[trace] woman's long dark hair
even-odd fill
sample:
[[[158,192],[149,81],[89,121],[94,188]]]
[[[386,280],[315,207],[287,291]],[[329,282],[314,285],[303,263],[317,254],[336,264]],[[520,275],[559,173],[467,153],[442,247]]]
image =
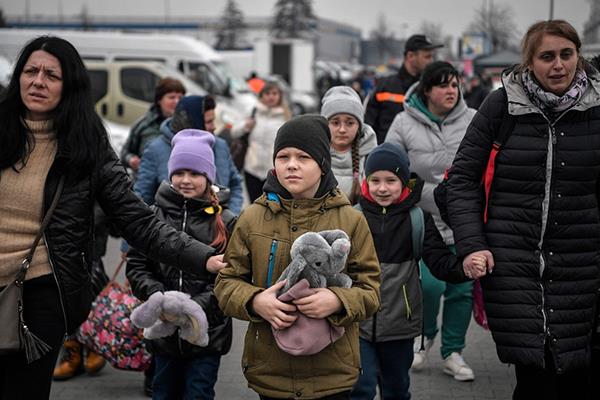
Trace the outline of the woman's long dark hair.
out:
[[[87,71],[80,56],[74,46],[64,39],[53,36],[41,36],[29,41],[21,51],[8,86],[0,98],[0,170],[11,167],[16,169],[19,163],[26,163],[29,154],[35,144],[22,121],[27,111],[20,94],[20,77],[27,61],[34,51],[43,50],[57,58],[61,64],[63,84],[61,100],[52,113],[53,127],[57,135],[57,154],[66,159],[66,167],[70,172],[83,175],[89,172],[97,162],[100,154],[109,145],[106,130],[95,111],[91,91],[91,86]]]

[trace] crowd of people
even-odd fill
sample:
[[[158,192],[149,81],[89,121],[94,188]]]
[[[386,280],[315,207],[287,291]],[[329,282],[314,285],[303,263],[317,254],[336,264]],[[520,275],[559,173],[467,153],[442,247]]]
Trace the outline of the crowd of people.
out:
[[[31,41],[22,49],[10,82],[0,99],[0,289],[22,285],[21,324],[39,342],[35,358],[27,345],[0,349],[0,391],[2,399],[49,398],[52,379],[69,379],[82,372],[97,373],[105,363],[92,349],[84,349],[73,334],[85,319],[98,292],[89,276],[102,254],[94,246],[104,221],[124,239],[122,249],[133,294],[142,302],[157,304],[176,293],[203,310],[206,325],[185,319],[196,333],[205,326],[206,342],[191,339],[183,329],[146,340],[153,357],[143,389],[155,399],[214,398],[221,357],[229,351],[233,340],[232,318],[248,321],[241,364],[248,385],[262,399],[374,399],[378,390],[381,400],[411,399],[410,375],[427,369],[431,346],[440,330],[442,371],[458,381],[474,381],[476,373],[462,355],[473,308],[473,281],[481,285],[487,319],[500,361],[514,365],[516,380],[513,399],[592,399],[600,397],[600,334],[599,330],[600,278],[600,76],[596,66],[582,58],[580,36],[567,21],[555,20],[534,23],[523,37],[522,62],[502,74],[502,88],[489,93],[477,76],[468,82],[468,97],[458,70],[446,61],[434,61],[438,45],[419,33],[408,38],[399,73],[376,82],[365,105],[353,86],[332,86],[323,93],[320,115],[292,116],[278,83],[256,80],[257,104],[249,116],[229,132],[231,138],[245,141],[241,169],[235,164],[227,142],[214,132],[214,97],[186,95],[182,83],[168,77],[157,84],[154,104],[134,126],[120,156],[111,149],[105,129],[94,110],[89,79],[77,49],[60,37],[42,36]],[[287,282],[332,262],[340,234],[349,244],[341,273],[349,279],[346,286],[322,284],[304,292]],[[330,332],[319,350],[291,349],[280,342],[285,332],[311,337],[316,325],[316,320]],[[318,231],[333,249],[325,259],[315,250],[299,264],[297,238]],[[180,316],[164,311],[158,315],[162,322],[178,321]],[[0,343],[4,346],[8,328],[1,328]],[[301,265],[295,276],[286,268]]]

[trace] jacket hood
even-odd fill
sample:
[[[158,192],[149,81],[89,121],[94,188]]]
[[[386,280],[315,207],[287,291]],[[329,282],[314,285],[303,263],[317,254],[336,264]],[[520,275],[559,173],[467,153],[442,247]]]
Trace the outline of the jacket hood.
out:
[[[364,123],[362,125],[358,144],[359,146],[359,156],[362,157],[368,155],[377,145],[377,139],[376,134],[373,128],[369,124]]]
[[[159,187],[155,196],[155,205],[171,213],[179,213],[185,204],[189,211],[194,211],[203,210],[213,207],[207,199],[186,198],[174,189],[169,182],[163,181]],[[214,185],[213,186],[213,190],[215,190],[221,206],[226,208],[230,195],[229,189]]]
[[[279,182],[275,174],[275,170],[273,168],[268,174],[265,184],[263,186],[263,193],[274,193],[280,197],[286,199],[292,199],[293,197]],[[330,169],[325,175],[321,177],[321,181],[314,198],[321,198],[337,187],[338,183],[332,171]]]
[[[359,203],[363,209],[376,214],[381,214],[385,211],[386,214],[395,213],[408,212],[408,210],[416,205],[420,200],[424,182],[419,176],[412,172],[407,188],[411,190],[410,191],[407,197],[399,203],[394,203],[386,207],[381,206],[375,202],[368,199],[363,195],[360,196]]]
[[[517,70],[517,64],[503,71],[501,80],[506,91],[508,102],[508,110],[510,115],[521,115],[535,112],[543,114],[539,108],[534,105],[528,97],[523,88],[520,74]],[[600,105],[600,73],[586,61],[584,64],[584,68],[587,75],[589,84],[586,91],[576,105],[569,109],[581,111]]]
[[[416,96],[416,89],[420,83],[418,81],[410,87],[405,96],[406,100],[403,104],[407,113],[419,121],[427,125],[434,126],[438,125],[434,122],[426,115],[422,111],[410,104],[408,100],[412,95]],[[459,90],[459,97],[456,105],[445,118],[442,119],[441,123],[452,123],[461,117],[468,109],[461,90]]]
[[[172,118],[167,118],[161,123],[160,128],[160,132],[161,136],[166,142],[170,144],[172,139],[174,135],[174,133],[171,129],[171,124]]]
[[[322,178],[322,183],[317,194],[314,198],[297,200],[292,199],[291,194],[288,198],[280,195],[274,190],[265,190],[271,187],[268,182],[274,180],[278,183],[276,178],[271,171],[263,189],[265,192],[254,203],[267,207],[272,213],[278,213],[290,208],[294,202],[303,204],[303,208],[313,209],[319,212],[323,212],[328,209],[340,207],[347,205],[351,205],[346,196],[335,186],[319,195],[322,187],[327,187],[330,185],[323,185],[324,180]]]

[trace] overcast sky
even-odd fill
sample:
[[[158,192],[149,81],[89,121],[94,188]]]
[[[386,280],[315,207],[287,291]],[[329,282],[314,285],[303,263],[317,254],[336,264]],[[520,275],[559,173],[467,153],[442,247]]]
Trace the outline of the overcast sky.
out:
[[[474,10],[482,5],[484,1],[509,5],[513,9],[519,39],[530,24],[540,20],[549,18],[550,0],[360,0],[313,0],[313,6],[317,16],[348,23],[361,28],[365,37],[374,28],[381,13],[385,15],[389,28],[394,31],[396,37],[402,37],[407,34],[415,33],[423,21],[427,20],[442,24],[444,34],[451,35],[457,38],[465,31],[474,14]],[[167,15],[174,18],[181,16],[189,17],[195,15],[220,16],[227,1],[223,0],[83,0],[0,0],[0,6],[8,16],[24,16],[29,3],[30,15],[50,15],[57,16],[61,11],[66,16],[80,13],[84,4],[91,16],[152,16],[163,17]],[[554,0],[554,18],[563,18],[572,23],[583,37],[583,25],[589,17],[590,7],[588,0]],[[272,14],[275,0],[236,0],[238,4],[246,16],[264,16]]]

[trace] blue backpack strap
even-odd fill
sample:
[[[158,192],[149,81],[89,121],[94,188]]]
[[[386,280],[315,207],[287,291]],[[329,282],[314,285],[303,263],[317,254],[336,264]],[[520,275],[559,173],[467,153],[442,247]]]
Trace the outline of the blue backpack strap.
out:
[[[424,215],[422,209],[416,206],[410,209],[409,213],[411,224],[411,235],[413,247],[413,255],[415,259],[420,260],[422,256],[422,252],[424,239]]]

